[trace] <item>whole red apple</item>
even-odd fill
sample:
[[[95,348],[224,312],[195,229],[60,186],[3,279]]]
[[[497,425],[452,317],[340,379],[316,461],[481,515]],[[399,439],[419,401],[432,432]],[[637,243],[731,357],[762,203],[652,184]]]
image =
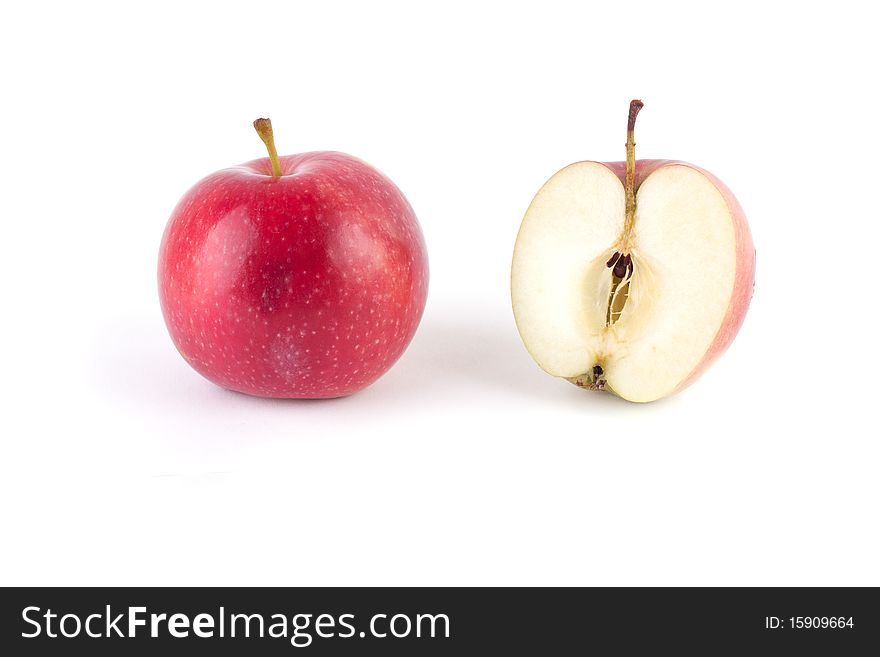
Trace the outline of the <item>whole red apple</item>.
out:
[[[268,120],[260,119],[254,123],[271,156],[217,172],[198,182],[175,207],[161,242],[158,271],[160,301],[167,327],[178,350],[196,371],[222,387],[258,396],[288,398],[328,398],[349,395],[374,382],[398,360],[413,337],[425,306],[428,280],[427,252],[416,216],[400,190],[385,176],[359,159],[337,152],[313,152],[278,158]]]

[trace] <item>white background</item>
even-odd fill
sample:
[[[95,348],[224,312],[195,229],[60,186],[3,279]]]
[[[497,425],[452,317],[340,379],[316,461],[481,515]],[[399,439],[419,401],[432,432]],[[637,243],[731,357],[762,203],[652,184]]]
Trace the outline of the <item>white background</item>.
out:
[[[831,585],[880,584],[877,302],[876,280],[878,139],[875,24],[858,3],[761,3],[761,9],[701,2],[541,2],[522,3],[250,2],[222,3],[6,3],[0,11],[2,235],[2,436],[0,444],[0,578],[1,584],[556,585]],[[158,243],[170,211],[189,186],[212,171],[265,155],[250,121],[270,115],[281,153],[333,148],[360,156],[387,173],[408,196],[422,223],[431,258],[431,290],[422,327],[402,360],[378,383],[351,398],[327,402],[267,401],[222,391],[193,373],[172,347],[159,312],[155,276]],[[519,222],[534,193],[551,174],[571,161],[623,159],[627,103],[635,96],[646,101],[638,126],[638,156],[680,158],[710,169],[735,191],[749,217],[758,255],[757,286],[750,314],[732,348],[697,384],[674,398],[643,406],[584,392],[542,373],[520,344],[509,305],[509,262]]]

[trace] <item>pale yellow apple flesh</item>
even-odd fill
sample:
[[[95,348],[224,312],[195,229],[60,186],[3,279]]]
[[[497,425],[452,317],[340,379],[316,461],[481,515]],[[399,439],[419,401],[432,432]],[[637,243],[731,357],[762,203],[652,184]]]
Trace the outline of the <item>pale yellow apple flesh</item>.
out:
[[[545,371],[586,388],[605,390],[632,401],[645,402],[665,397],[689,384],[729,345],[743,321],[754,283],[754,250],[744,214],[730,191],[711,174],[686,163],[666,161],[639,161],[635,168],[635,214],[631,230],[624,231],[625,208],[624,163],[577,162],[559,171],[539,191],[525,215],[516,241],[512,269],[512,300],[516,323],[527,350]],[[633,262],[623,279],[607,263],[625,250]]]

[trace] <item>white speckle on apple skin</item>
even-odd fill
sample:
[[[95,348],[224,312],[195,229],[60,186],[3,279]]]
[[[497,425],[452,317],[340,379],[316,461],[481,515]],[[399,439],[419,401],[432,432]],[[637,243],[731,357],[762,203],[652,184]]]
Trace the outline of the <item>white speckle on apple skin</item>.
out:
[[[339,397],[356,392],[376,380],[399,358],[415,333],[425,305],[428,281],[427,255],[421,231],[411,207],[392,182],[364,162],[340,153],[318,152],[280,158],[284,175],[272,179],[265,159],[217,172],[197,183],[178,204],[170,219],[160,248],[159,283],[161,305],[171,337],[193,368],[222,387],[260,396],[295,398]]]

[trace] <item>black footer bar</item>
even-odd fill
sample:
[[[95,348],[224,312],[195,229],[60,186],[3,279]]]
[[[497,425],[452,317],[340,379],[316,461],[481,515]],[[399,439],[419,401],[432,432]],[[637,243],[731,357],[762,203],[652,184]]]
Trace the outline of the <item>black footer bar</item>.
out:
[[[8,588],[0,591],[0,655],[59,655],[77,651],[92,655],[291,655],[353,655],[588,654],[716,654],[739,650],[753,654],[870,654],[880,654],[880,597],[876,588],[863,588],[376,588]]]

